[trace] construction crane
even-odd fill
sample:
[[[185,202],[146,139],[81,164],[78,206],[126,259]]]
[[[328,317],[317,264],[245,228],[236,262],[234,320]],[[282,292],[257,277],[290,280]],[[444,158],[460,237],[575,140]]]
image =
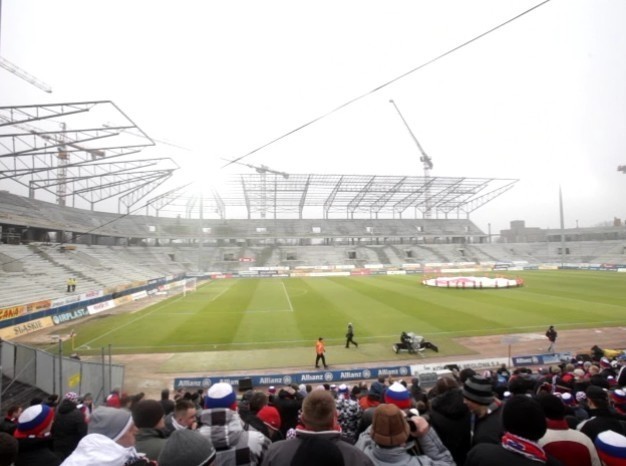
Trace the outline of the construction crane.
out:
[[[418,148],[421,154],[420,159],[422,163],[424,172],[424,177],[429,177],[430,171],[433,167],[432,159],[426,153],[412,131],[399,109],[394,100],[390,99],[389,102],[393,105],[408,131]]]
[[[13,74],[18,77],[40,89],[48,93],[52,93],[52,90],[50,86],[44,82],[20,68],[3,57],[0,56],[0,67],[5,69]]]
[[[432,214],[431,210],[432,210],[430,195],[430,171],[433,167],[433,165],[431,157],[427,155],[406,121],[393,99],[388,100],[394,107],[404,124],[413,140],[421,153],[420,160],[422,163],[424,178],[425,194],[424,213],[423,211],[424,218],[431,218]]]

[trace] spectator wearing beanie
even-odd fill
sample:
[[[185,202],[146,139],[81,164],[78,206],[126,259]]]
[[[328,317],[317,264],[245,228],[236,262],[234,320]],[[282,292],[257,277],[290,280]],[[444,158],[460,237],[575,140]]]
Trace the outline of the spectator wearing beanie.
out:
[[[196,431],[188,430],[178,430],[173,432],[166,442],[158,458],[158,466],[209,466],[215,464],[216,455],[216,451],[208,438]]]
[[[272,442],[284,439],[281,433],[281,419],[280,414],[274,406],[265,406],[260,409],[256,415],[257,419],[261,421],[263,424],[268,437]]]
[[[585,434],[569,427],[565,419],[566,408],[562,400],[552,394],[539,396],[537,400],[543,409],[546,418],[547,426],[546,434],[538,441],[539,445],[543,447],[546,452],[567,466],[601,466],[599,458],[593,443]]]
[[[387,404],[393,404],[397,406],[402,410],[407,410],[413,407],[412,400],[411,396],[407,388],[399,382],[394,382],[385,390],[384,395],[384,402]]]
[[[361,397],[359,400],[359,405],[362,411],[361,419],[358,424],[357,433],[359,435],[369,427],[371,423],[375,409],[380,403],[384,402],[384,393],[387,389],[383,382],[379,380],[375,381],[371,384],[366,396]]]
[[[238,412],[245,426],[247,425],[252,428],[262,433],[268,438],[272,439],[270,430],[258,416],[259,411],[268,405],[268,396],[264,392],[251,390],[248,396],[247,409],[242,411],[242,403],[239,404],[238,408]],[[250,429],[244,427],[246,431]]]
[[[197,431],[209,439],[217,451],[217,463],[227,465],[233,464],[242,465],[257,465],[261,463],[270,441],[266,436],[259,432],[251,430],[244,430],[242,421],[237,411],[237,398],[232,386],[227,383],[216,383],[209,388],[205,400],[205,409],[201,412],[200,419],[201,426]]]
[[[471,442],[472,446],[481,443],[488,443],[499,444],[503,433],[501,414],[501,403],[494,397],[492,383],[490,379],[476,375],[473,375],[465,380],[462,391],[464,400],[471,414],[469,427]]]
[[[349,387],[345,384],[341,384],[338,388],[338,394],[336,402],[338,414],[338,422],[342,430],[342,436],[344,440],[354,445],[358,437],[358,426],[362,415],[362,411],[357,401],[351,398]]]
[[[626,392],[622,389],[618,388],[610,392],[610,401],[614,411],[620,416],[622,420],[626,420],[625,415],[626,417]]]
[[[79,395],[73,392],[67,392],[56,410],[54,422],[52,426],[51,433],[53,441],[53,450],[62,461],[72,453],[80,441],[87,433],[87,423],[84,415],[78,408]]]
[[[608,393],[605,389],[595,385],[590,385],[585,392],[587,400],[588,409],[590,418],[578,424],[576,429],[582,432],[594,441],[599,433],[607,430],[611,430],[621,434],[625,433],[620,421],[614,413],[610,411]]]
[[[131,412],[122,408],[113,408],[105,406],[100,406],[94,410],[88,424],[88,433],[79,443],[76,449],[61,465],[66,466],[83,466],[88,465],[111,466],[124,466],[140,459],[135,447],[135,435],[137,431],[132,418]]]
[[[135,446],[137,451],[145,455],[150,460],[156,461],[165,443],[166,439],[162,431],[165,426],[164,419],[164,410],[162,405],[158,400],[145,399],[138,402],[134,407],[132,411],[132,415],[134,423],[138,430],[135,436],[136,441]]]
[[[544,412],[537,401],[525,395],[514,395],[506,401],[502,410],[502,421],[505,432],[499,444],[483,443],[474,446],[468,453],[465,466],[536,466],[541,463],[550,466],[562,465],[550,455],[537,443],[545,435],[547,428]]]
[[[626,437],[610,430],[599,433],[594,443],[600,458],[604,466],[626,466]]]
[[[279,411],[281,418],[281,433],[286,439],[287,432],[297,426],[299,413],[302,405],[302,399],[296,394],[296,390],[291,387],[284,387],[279,390],[277,395],[274,400],[274,405]]]
[[[308,464],[313,463],[295,463],[302,453],[299,447],[306,448],[305,445],[310,445],[310,441],[321,441],[324,445],[333,444],[340,450],[345,465],[374,466],[374,464],[363,452],[341,439],[341,434],[337,422],[336,403],[331,393],[325,390],[314,390],[303,399],[301,419],[302,423],[296,430],[295,438],[272,443],[269,448],[263,464],[267,466],[286,466]],[[333,464],[332,462],[326,463],[322,462],[318,465]]]
[[[56,466],[61,463],[61,459],[52,451],[53,445],[50,433],[54,417],[54,410],[47,405],[43,404],[39,404],[28,407],[20,414],[14,436],[17,440],[18,444],[18,455],[14,466]]]
[[[361,434],[355,446],[360,449],[377,465],[399,464],[409,466],[455,466],[454,461],[450,453],[440,440],[435,430],[431,428],[426,420],[420,416],[410,418],[411,426],[407,420],[405,413],[394,404],[381,404],[375,409],[371,426]],[[419,450],[422,454],[415,454],[414,442],[418,442]]]
[[[441,377],[431,391],[436,395],[430,401],[430,407],[428,413],[429,421],[446,447],[452,455],[456,464],[463,466],[466,455],[470,448],[470,413],[468,406],[464,403],[463,394],[459,384],[454,377]]]

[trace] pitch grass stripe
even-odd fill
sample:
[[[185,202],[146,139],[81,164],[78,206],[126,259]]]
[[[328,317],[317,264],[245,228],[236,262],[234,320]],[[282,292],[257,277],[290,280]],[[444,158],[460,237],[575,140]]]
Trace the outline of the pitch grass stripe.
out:
[[[252,347],[269,344],[288,345],[304,345],[312,343],[310,339],[299,339],[297,340],[270,340],[251,342],[242,342],[220,343],[207,342],[197,344],[175,345],[143,346],[116,346],[117,349],[172,349],[172,350],[195,347],[209,347],[213,348],[228,347]],[[360,338],[364,342],[375,342],[378,340],[393,340],[394,344],[399,337],[398,333],[393,335],[379,335]],[[501,328],[491,328],[487,329],[462,330],[463,335],[474,334],[481,334],[484,330],[490,334],[502,330]],[[546,338],[543,334],[545,327],[531,326],[521,326],[512,330],[540,330],[539,337]],[[454,337],[462,332],[436,332],[428,335]],[[345,344],[345,338],[324,338],[327,343],[334,342],[339,345]],[[559,328],[571,327],[575,328],[582,323],[560,323]],[[598,323],[608,325],[624,321],[607,321]],[[508,332],[514,334],[517,332]]]
[[[278,340],[298,340],[305,347],[311,346],[320,335],[330,342],[342,343],[346,322],[354,322],[359,341],[395,342],[401,331],[414,331],[446,349],[454,346],[451,336],[502,335],[525,331],[542,333],[549,323],[564,328],[592,328],[602,326],[618,326],[626,324],[626,303],[620,307],[614,305],[623,299],[626,274],[607,274],[600,272],[564,272],[550,273],[539,271],[515,274],[525,279],[529,286],[514,290],[459,290],[431,289],[421,286],[418,278],[392,277],[345,277],[346,282],[357,281],[358,286],[333,283],[324,278],[293,278],[283,281],[295,312],[274,314],[270,312],[245,314],[247,310],[285,309],[285,291],[277,280],[220,280],[205,291],[221,292],[223,288],[231,287],[231,292],[223,294],[213,303],[209,292],[190,293],[184,301],[178,301],[168,307],[161,306],[158,312],[197,311],[197,319],[193,315],[159,319],[159,313],[132,326],[128,324],[113,336],[109,334],[104,341],[126,347],[136,344],[157,348],[161,345],[202,345],[209,341],[219,344],[220,348],[250,348],[236,344],[276,338],[274,346],[289,352],[293,348],[284,348]],[[86,340],[99,337],[126,321],[122,314],[101,319],[91,319],[75,326]],[[595,305],[584,306],[571,300],[579,295],[581,303],[593,296]],[[363,289],[377,292],[364,297]],[[553,299],[560,294],[564,295],[564,300]],[[397,295],[403,304],[398,307]],[[385,300],[375,298],[384,294]],[[272,343],[263,343],[265,349]]]
[[[106,336],[117,332],[122,329],[155,313],[163,307],[170,305],[175,302],[183,300],[185,296],[181,295],[174,299],[165,301],[165,302],[156,304],[154,309],[149,311],[142,315],[121,325],[117,326],[93,339],[86,342],[80,345],[79,347],[90,347],[92,343],[96,342]]]

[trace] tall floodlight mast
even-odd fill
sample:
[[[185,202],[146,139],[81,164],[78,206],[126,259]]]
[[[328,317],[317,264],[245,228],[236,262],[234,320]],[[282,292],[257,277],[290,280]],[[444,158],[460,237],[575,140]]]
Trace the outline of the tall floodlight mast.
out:
[[[424,186],[425,202],[423,216],[428,219],[432,217],[432,209],[430,195],[430,171],[433,167],[432,159],[426,153],[406,121],[393,99],[388,100],[394,107],[404,124],[420,152],[420,161],[422,162],[424,181]]]

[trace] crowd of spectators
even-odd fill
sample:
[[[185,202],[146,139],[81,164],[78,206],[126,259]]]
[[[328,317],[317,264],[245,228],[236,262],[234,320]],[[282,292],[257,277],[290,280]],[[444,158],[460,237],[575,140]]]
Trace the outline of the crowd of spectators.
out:
[[[239,394],[229,383],[216,383],[206,390],[162,392],[160,400],[146,398],[142,393],[130,396],[113,389],[102,406],[94,407],[91,395],[80,396],[72,392],[45,400],[33,399],[29,407],[10,406],[0,426],[0,466],[67,466],[90,465],[114,466],[147,465],[157,466],[248,465],[287,466],[327,465],[508,466],[544,464],[550,466],[626,466],[626,361],[603,356],[595,360],[575,360],[550,367],[485,370],[462,369],[440,377],[432,387],[422,388],[417,377],[409,381],[381,377],[370,383],[297,385],[251,390]]]

